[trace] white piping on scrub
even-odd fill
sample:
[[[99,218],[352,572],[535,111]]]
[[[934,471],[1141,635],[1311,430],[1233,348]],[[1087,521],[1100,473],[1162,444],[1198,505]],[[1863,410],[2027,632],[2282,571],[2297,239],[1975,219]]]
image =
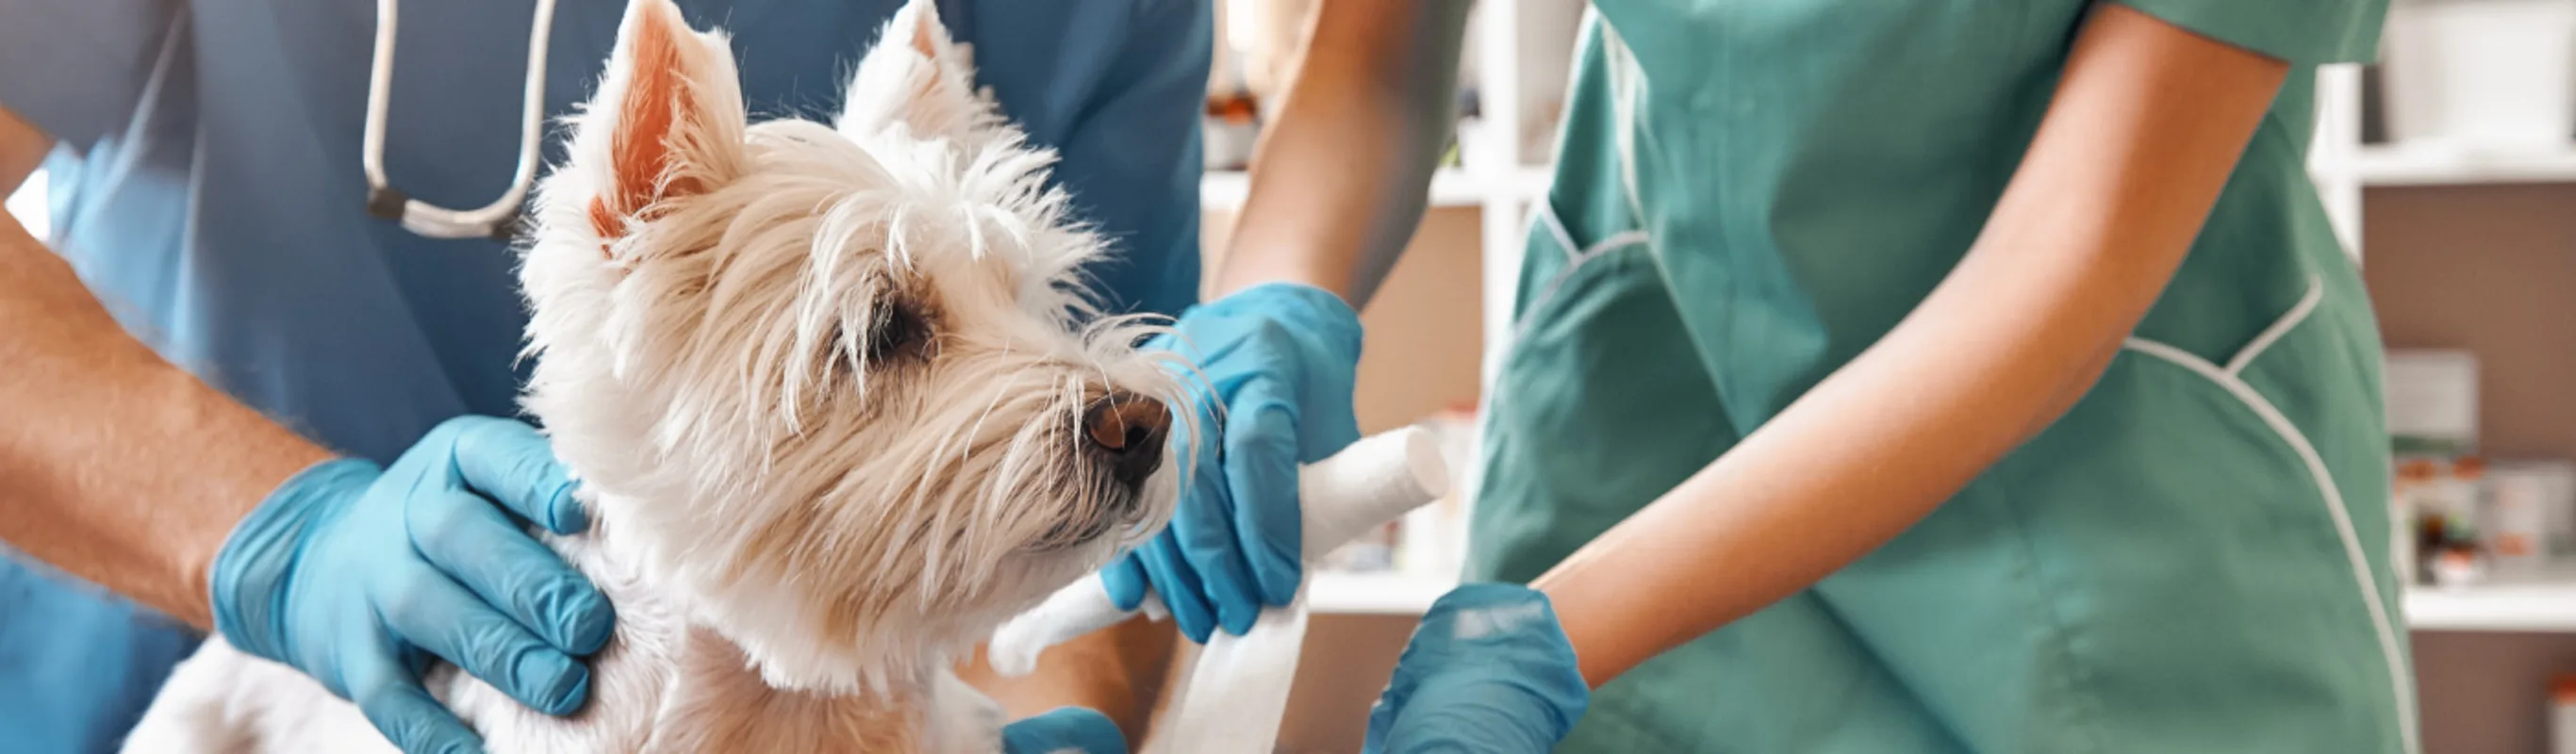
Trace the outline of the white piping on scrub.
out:
[[[1613,136],[1622,187],[1634,221],[1641,223],[1644,217],[1638,180],[1635,141],[1635,114],[1649,86],[1644,71],[1614,26],[1599,16],[1595,8],[1588,12],[1601,29],[1613,110]]]
[[[1635,158],[1634,127],[1635,110],[1647,87],[1643,70],[1614,27],[1593,6],[1584,7],[1582,24],[1599,30],[1599,41],[1608,64],[1609,85],[1612,90],[1614,147],[1625,201],[1633,223],[1642,223],[1645,215],[1642,209]],[[1630,230],[1614,234],[1578,250],[1576,241],[1553,210],[1553,191],[1536,203],[1536,223],[1547,231],[1567,258],[1567,265],[1550,278],[1517,317],[1505,351],[1506,357],[1525,336],[1535,317],[1584,264],[1608,252],[1650,244],[1651,237],[1645,230]]]
[[[1552,236],[1561,252],[1568,255],[1569,262],[1578,256],[1579,249],[1570,232],[1563,224],[1550,207],[1542,205],[1537,213],[1537,222]]]
[[[2291,310],[2233,356],[2225,367],[2225,373],[2232,376],[2241,374],[2248,364],[2311,314],[2321,302],[2323,294],[2321,282],[2312,276],[2308,290]]]
[[[2320,454],[2302,432],[2273,405],[2240,377],[2240,370],[2313,312],[2322,299],[2322,283],[2312,276],[2309,293],[2294,308],[2231,358],[2225,368],[2168,344],[2134,337],[2126,339],[2123,348],[2178,365],[2224,388],[2260,418],[2300,458],[2322,495],[2373,623],[2399,712],[2398,723],[2405,753],[2416,754],[2420,751],[2415,690],[2408,676],[2395,629],[2342,494]]]
[[[1539,213],[1540,223],[1558,241],[1560,249],[1569,250],[1567,265],[1555,273],[1530,301],[1515,323],[1509,347],[1515,347],[1534,323],[1534,318],[1584,264],[1609,252],[1648,244],[1652,238],[1643,230],[1624,231],[1599,240],[1590,246],[1575,252],[1571,235],[1551,209],[1543,208]]]

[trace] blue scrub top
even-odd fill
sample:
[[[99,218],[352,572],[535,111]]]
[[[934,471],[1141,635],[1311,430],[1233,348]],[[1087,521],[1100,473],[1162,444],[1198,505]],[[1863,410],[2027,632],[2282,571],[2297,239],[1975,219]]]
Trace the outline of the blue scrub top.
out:
[[[0,102],[59,140],[50,162],[54,245],[132,333],[212,383],[332,448],[385,462],[437,421],[463,413],[512,415],[525,365],[514,364],[525,319],[513,276],[514,254],[497,241],[423,239],[365,214],[360,144],[374,21],[372,3],[351,0],[0,0]],[[1174,314],[1195,300],[1198,280],[1198,126],[1212,38],[1207,4],[1196,0],[942,1],[943,15],[977,54],[980,80],[1036,142],[1062,151],[1056,178],[1122,252],[1092,271],[1119,309]],[[111,750],[195,637],[172,622],[22,561],[0,557],[0,750],[28,754]],[[503,192],[513,170],[531,0],[445,0],[403,3],[384,165],[394,186],[442,207],[478,207]],[[837,110],[848,72],[901,0],[679,0],[693,24],[728,28],[754,117],[796,115],[827,120]],[[572,0],[558,6],[547,77],[549,115],[562,116],[592,89],[612,45],[625,2]],[[561,159],[560,133],[547,139],[549,163]]]

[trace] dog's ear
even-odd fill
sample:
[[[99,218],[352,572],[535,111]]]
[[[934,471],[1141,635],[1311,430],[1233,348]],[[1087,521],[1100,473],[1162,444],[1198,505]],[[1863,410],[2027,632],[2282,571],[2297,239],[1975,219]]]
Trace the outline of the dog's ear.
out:
[[[917,136],[966,140],[995,119],[991,106],[976,94],[968,49],[951,38],[931,0],[911,0],[889,20],[876,45],[863,58],[847,91],[838,129],[861,140],[893,125],[905,125]]]
[[[590,220],[603,242],[625,236],[631,222],[651,217],[657,204],[710,190],[741,174],[745,158],[743,136],[747,118],[728,38],[721,32],[693,32],[672,0],[630,0],[604,80],[578,125],[571,158],[595,177],[597,192],[590,206]]]

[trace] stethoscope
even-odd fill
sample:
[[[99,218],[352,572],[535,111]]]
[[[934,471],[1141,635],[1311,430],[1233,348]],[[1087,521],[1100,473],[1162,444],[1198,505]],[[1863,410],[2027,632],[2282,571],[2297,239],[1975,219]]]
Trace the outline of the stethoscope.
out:
[[[376,32],[363,144],[363,166],[368,186],[367,211],[375,217],[398,221],[403,228],[423,237],[448,239],[479,238],[509,239],[517,230],[538,163],[544,105],[547,50],[555,0],[536,0],[524,89],[521,138],[516,171],[508,189],[490,204],[471,210],[448,209],[414,199],[389,186],[383,166],[384,140],[395,45],[398,0],[378,0]]]

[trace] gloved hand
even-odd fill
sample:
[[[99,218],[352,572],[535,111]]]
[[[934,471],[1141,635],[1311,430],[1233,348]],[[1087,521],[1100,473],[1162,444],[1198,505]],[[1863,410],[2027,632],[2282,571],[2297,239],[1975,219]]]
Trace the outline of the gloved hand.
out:
[[[1064,707],[1010,724],[1003,728],[1004,754],[1060,754],[1064,752],[1077,752],[1081,754],[1127,754],[1129,750],[1122,732],[1110,719],[1095,711],[1076,707]]]
[[[1172,437],[1187,475],[1174,519],[1165,531],[1103,571],[1104,583],[1120,608],[1136,609],[1150,584],[1190,640],[1205,642],[1215,624],[1238,636],[1251,628],[1263,605],[1287,605],[1301,581],[1302,526],[1298,504],[1298,464],[1321,460],[1359,439],[1352,399],[1362,337],[1357,314],[1334,294],[1309,286],[1273,282],[1249,288],[1183,313],[1172,334],[1147,345],[1175,350],[1199,366],[1200,376],[1184,376],[1185,396],[1196,416],[1196,428],[1176,426]]]
[[[1443,753],[1508,754],[1548,752],[1566,735],[1588,706],[1589,692],[1576,663],[1576,657],[1546,596],[1531,589],[1507,584],[1472,584],[1459,587],[1434,603],[1402,655],[1386,690],[1370,715],[1363,754],[1400,754]]]
[[[559,533],[576,533],[588,525],[566,472],[537,431],[519,421],[463,416],[440,424],[385,470],[367,461],[345,459],[318,464],[289,479],[239,523],[215,558],[210,581],[215,626],[232,644],[251,654],[293,665],[357,706],[393,743],[411,754],[479,752],[479,739],[421,686],[419,677],[433,657],[443,658],[535,709],[558,716],[578,710],[589,691],[590,671],[575,656],[597,652],[610,637],[613,615],[606,597],[522,527],[528,521]]]

